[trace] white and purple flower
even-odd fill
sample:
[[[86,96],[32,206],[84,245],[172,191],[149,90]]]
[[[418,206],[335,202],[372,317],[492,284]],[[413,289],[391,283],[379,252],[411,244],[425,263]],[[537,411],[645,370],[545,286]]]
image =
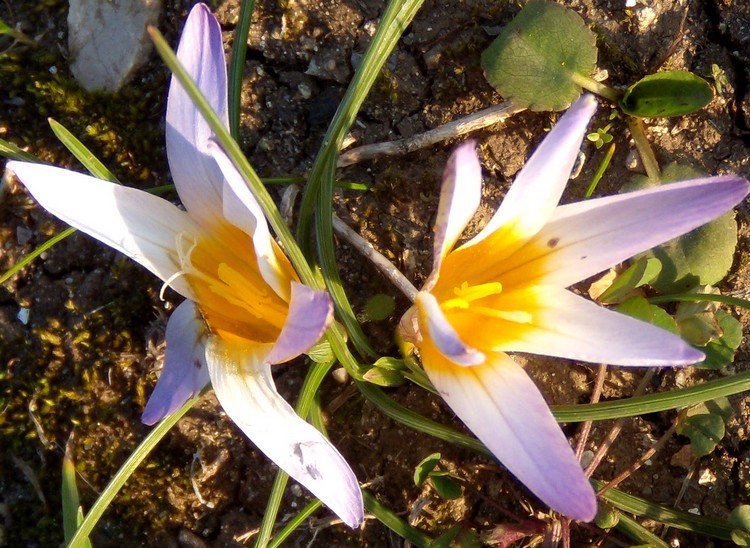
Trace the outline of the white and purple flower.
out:
[[[453,248],[479,205],[481,193],[481,169],[473,144],[464,144],[454,152],[445,168],[435,230],[433,271],[400,323],[400,337],[416,346],[428,377],[446,402],[509,471],[552,508],[573,519],[592,520],[596,512],[596,496],[538,388],[507,352],[522,352],[624,366],[663,366],[692,364],[705,357],[675,335],[651,325],[605,309],[565,288],[647,249],[696,228],[730,210],[748,194],[748,182],[737,176],[711,177],[656,187],[646,190],[558,206],[596,103],[590,95],[576,102],[551,131],[521,171],[494,216],[479,234],[459,247]]]
[[[42,206],[64,221],[139,262],[185,298],[170,317],[166,332],[167,347],[163,371],[144,411],[143,421],[150,425],[167,416],[210,383],[225,411],[260,450],[320,499],[351,528],[363,521],[363,501],[356,477],[339,452],[318,430],[302,420],[277,391],[271,373],[271,365],[290,360],[308,350],[323,334],[334,318],[330,296],[301,284],[291,264],[271,236],[261,208],[219,146],[214,143],[212,131],[174,76],[169,91],[166,121],[167,154],[175,186],[186,211],[150,194],[56,167],[14,161],[7,164]],[[227,121],[227,76],[220,26],[205,4],[197,4],[189,15],[178,48],[178,58],[221,118]]]

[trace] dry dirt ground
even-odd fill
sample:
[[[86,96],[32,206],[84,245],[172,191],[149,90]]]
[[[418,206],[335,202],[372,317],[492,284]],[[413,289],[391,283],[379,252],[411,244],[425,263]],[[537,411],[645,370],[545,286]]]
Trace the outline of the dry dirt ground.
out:
[[[71,436],[83,504],[87,509],[115,471],[149,431],[138,419],[157,376],[166,316],[178,301],[174,293],[159,301],[160,283],[133,263],[82,235],[75,235],[51,249],[0,289],[0,546],[59,546],[61,542],[60,472],[63,449]],[[710,78],[715,63],[727,77],[717,98],[699,114],[647,124],[660,162],[683,160],[712,173],[735,172],[750,177],[750,4],[741,0],[645,1],[626,11],[624,0],[575,0],[568,2],[598,34],[599,66],[609,72],[609,83],[622,86],[662,66],[687,69]],[[85,142],[121,180],[142,188],[170,183],[163,147],[163,117],[168,74],[155,55],[120,93],[110,96],[86,94],[71,79],[66,60],[66,2],[59,0],[0,3],[0,16],[36,39],[37,47],[1,42],[0,67],[0,136],[54,163],[81,170],[50,132],[45,118],[54,117]],[[383,0],[259,0],[249,42],[242,102],[242,146],[261,176],[302,175],[309,169],[327,126],[385,7]],[[262,516],[275,468],[246,441],[209,393],[175,428],[135,474],[103,518],[93,538],[96,545],[233,546],[250,543]],[[321,391],[332,437],[359,476],[386,505],[435,537],[457,524],[483,532],[546,510],[494,462],[412,431],[384,417],[346,384],[329,378]],[[504,0],[427,0],[391,57],[352,129],[359,145],[410,136],[501,101],[483,77],[478,58],[499,27],[518,13],[518,3]],[[341,177],[370,185],[370,191],[339,191],[337,212],[419,285],[430,267],[431,234],[440,174],[452,142],[404,156],[374,161],[342,170]],[[749,398],[731,397],[734,415],[717,451],[699,461],[680,507],[723,518],[738,504],[750,502]],[[486,196],[476,223],[486,221],[530,151],[556,118],[550,113],[522,113],[504,125],[476,133],[482,152]],[[64,227],[31,201],[23,189],[11,182],[3,188],[0,210],[0,269],[5,269]],[[374,292],[394,295],[398,308],[391,318],[363,326],[380,352],[396,355],[391,333],[407,301],[344,243],[339,246],[341,270],[357,312]],[[655,458],[621,486],[628,492],[668,505],[674,502],[688,472],[685,461],[673,458],[688,441],[676,435]],[[584,364],[530,357],[526,364],[552,403],[588,402],[595,369]],[[674,412],[633,418],[595,476],[606,480],[626,468],[669,428]],[[313,527],[303,526],[288,544],[398,546],[404,544],[375,519],[356,532],[318,520]],[[464,485],[464,495],[451,503],[412,482],[414,465],[436,450]],[[406,407],[458,429],[462,428],[443,403],[416,386],[406,384],[388,393]],[[750,285],[747,206],[739,207],[740,242],[731,276],[721,286],[725,292],[745,292]],[[614,192],[632,176],[626,165],[631,146],[625,125],[614,125],[617,153],[599,191]],[[173,45],[192,1],[167,0],[159,26]],[[664,390],[716,377],[719,373],[663,371],[658,372],[648,390]],[[611,370],[605,384],[604,398],[629,396],[642,373]],[[304,359],[276,368],[279,389],[292,400],[304,374]],[[580,199],[603,153],[586,143],[588,162],[563,199]],[[573,525],[573,545],[615,545],[618,535]],[[238,0],[214,2],[230,48],[238,12]],[[288,490],[280,516],[286,520],[308,501],[307,493],[295,485]],[[670,530],[665,539],[683,546],[707,546],[707,539]],[[748,370],[748,348],[743,342],[732,371]],[[611,424],[595,423],[589,447],[595,447]],[[604,106],[591,126],[605,126],[610,108]],[[705,469],[717,478],[706,485],[697,482]],[[29,309],[28,324],[18,320],[19,310]],[[746,327],[749,315],[735,311]],[[577,424],[565,428],[574,440]]]

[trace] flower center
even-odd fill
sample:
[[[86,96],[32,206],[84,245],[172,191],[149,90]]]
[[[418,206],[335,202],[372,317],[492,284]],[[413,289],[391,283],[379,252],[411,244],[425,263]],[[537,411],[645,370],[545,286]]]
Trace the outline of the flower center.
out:
[[[197,239],[186,233],[177,234],[175,246],[181,270],[172,277],[184,276],[196,295],[196,302],[210,329],[217,334],[234,336],[261,342],[275,341],[286,320],[289,305],[279,297],[261,276],[252,243],[245,233],[231,227],[222,227],[221,239],[205,236]]]
[[[533,316],[528,312],[521,310],[502,310],[496,305],[502,302],[495,299],[490,307],[475,302],[489,297],[500,295],[502,291],[502,284],[498,282],[490,282],[471,286],[465,280],[460,286],[454,287],[453,291],[456,296],[441,303],[441,308],[447,312],[454,310],[464,310],[484,316],[519,323],[532,323]]]

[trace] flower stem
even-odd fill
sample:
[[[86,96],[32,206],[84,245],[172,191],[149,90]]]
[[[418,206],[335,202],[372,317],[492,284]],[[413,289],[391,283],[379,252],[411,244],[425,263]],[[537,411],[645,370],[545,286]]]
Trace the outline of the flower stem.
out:
[[[648,177],[652,181],[660,181],[661,172],[657,161],[650,144],[646,136],[642,120],[636,117],[630,116],[628,120],[628,125],[632,136],[634,140]]]

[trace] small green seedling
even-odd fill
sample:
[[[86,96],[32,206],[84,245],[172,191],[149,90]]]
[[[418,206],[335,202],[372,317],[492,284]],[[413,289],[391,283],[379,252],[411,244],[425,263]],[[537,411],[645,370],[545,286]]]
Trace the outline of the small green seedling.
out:
[[[421,461],[415,469],[414,476],[415,485],[419,486],[423,485],[425,481],[429,479],[434,489],[441,497],[449,500],[453,500],[461,496],[462,488],[455,478],[451,476],[449,472],[442,470],[438,467],[441,457],[441,453],[433,453]]]

